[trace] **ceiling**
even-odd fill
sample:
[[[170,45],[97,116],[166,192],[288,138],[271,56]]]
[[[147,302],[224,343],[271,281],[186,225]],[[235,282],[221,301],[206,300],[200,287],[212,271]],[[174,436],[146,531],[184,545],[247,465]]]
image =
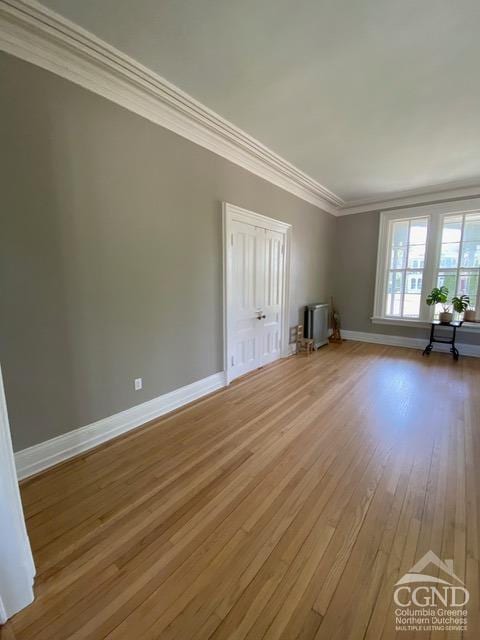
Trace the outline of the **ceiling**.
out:
[[[44,4],[136,59],[265,144],[346,201],[379,200],[415,190],[436,190],[480,183],[480,37],[480,3],[476,0],[299,0],[119,0],[41,0]]]

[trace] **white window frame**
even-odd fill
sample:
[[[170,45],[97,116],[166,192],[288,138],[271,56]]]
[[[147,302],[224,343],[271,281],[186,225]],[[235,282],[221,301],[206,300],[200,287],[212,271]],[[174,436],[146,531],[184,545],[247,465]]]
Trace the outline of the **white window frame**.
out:
[[[404,318],[397,316],[388,316],[386,313],[386,305],[388,282],[389,265],[391,256],[389,250],[390,230],[393,223],[399,221],[419,219],[427,219],[428,226],[427,230],[426,249],[424,264],[424,269],[415,269],[415,271],[422,272],[422,286],[420,295],[423,299],[424,291],[427,287],[428,277],[427,270],[428,266],[429,240],[431,232],[432,220],[432,216],[428,211],[409,210],[389,212],[381,212],[379,238],[377,260],[377,267],[375,291],[374,314],[374,318],[382,319],[401,322],[424,322],[428,319],[422,305],[420,307],[420,317],[413,319]]]
[[[472,272],[477,271],[480,279],[480,267],[462,267],[461,264],[462,252],[464,241],[465,216],[471,213],[475,213],[479,211],[466,211],[462,212],[442,213],[441,217],[437,250],[435,257],[435,263],[436,267],[434,277],[435,286],[436,286],[439,272],[448,273],[456,273],[457,291],[453,294],[457,296],[458,290],[458,285],[460,277],[460,273],[463,271],[468,271]],[[459,244],[459,251],[457,267],[439,267],[441,252],[442,231],[445,219],[445,218],[461,214],[462,218],[461,234]],[[477,297],[475,301],[475,307],[478,312],[480,309],[480,284],[477,293]]]
[[[480,211],[480,197],[468,200],[414,207],[398,210],[380,212],[380,219],[373,314],[372,321],[383,324],[398,324],[412,326],[423,326],[433,320],[434,314],[434,307],[429,307],[425,303],[421,303],[419,318],[411,319],[392,316],[387,316],[385,310],[389,264],[390,256],[388,251],[390,224],[396,221],[419,218],[428,218],[428,224],[425,259],[422,280],[421,296],[423,302],[431,290],[436,284],[438,271],[442,271],[438,266],[440,257],[441,245],[441,238],[444,218],[449,215],[471,213]],[[461,328],[470,328],[474,330],[480,330],[480,325],[465,327]],[[478,299],[480,303],[480,291]]]

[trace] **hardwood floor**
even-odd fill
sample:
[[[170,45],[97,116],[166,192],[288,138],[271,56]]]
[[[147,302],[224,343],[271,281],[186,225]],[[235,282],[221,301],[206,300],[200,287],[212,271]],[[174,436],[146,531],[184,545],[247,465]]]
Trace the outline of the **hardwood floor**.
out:
[[[345,341],[343,345],[330,345],[309,357],[297,356],[265,369],[204,400],[23,483],[22,494],[38,572],[35,602],[1,629],[2,638],[45,640],[230,639],[301,639],[394,638],[395,634],[394,583],[430,549],[443,559],[453,558],[454,571],[470,591],[467,638],[480,638],[479,599],[479,563],[480,359],[462,358],[456,364],[445,353],[423,358],[420,351]],[[400,631],[397,638],[461,638],[462,632]]]

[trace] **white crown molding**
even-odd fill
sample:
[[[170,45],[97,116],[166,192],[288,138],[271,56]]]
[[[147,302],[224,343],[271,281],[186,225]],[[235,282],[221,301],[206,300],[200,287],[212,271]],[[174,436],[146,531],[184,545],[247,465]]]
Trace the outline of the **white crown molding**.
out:
[[[337,212],[337,216],[342,216],[366,212],[394,209],[397,209],[424,204],[429,204],[476,197],[480,195],[480,185],[474,185],[462,186],[453,184],[449,187],[435,189],[431,187],[428,190],[424,189],[412,190],[401,193],[394,193],[383,199],[367,199],[352,201],[347,201]]]
[[[261,143],[178,88],[136,61],[75,24],[33,0],[0,0],[0,49],[50,71],[98,94],[150,120],[227,159],[295,195],[333,214],[344,203],[342,199]]]
[[[423,350],[428,343],[428,334],[426,331],[425,338],[415,338],[393,335],[389,335],[348,330],[341,330],[342,337],[348,340],[394,346],[404,347]],[[465,356],[480,357],[480,345],[455,343],[460,353],[460,357]],[[450,349],[450,345],[439,343],[434,343],[434,352],[437,351],[444,353],[449,353]]]
[[[222,388],[226,385],[225,372],[219,372],[201,380],[175,390],[131,408],[88,425],[68,432],[64,434],[15,453],[15,461],[18,479],[20,480],[44,470],[140,426],[150,421]]]

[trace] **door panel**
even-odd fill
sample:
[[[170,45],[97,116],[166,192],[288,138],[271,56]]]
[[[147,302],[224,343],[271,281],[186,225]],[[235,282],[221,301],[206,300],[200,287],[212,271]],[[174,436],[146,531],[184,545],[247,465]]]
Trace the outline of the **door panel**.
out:
[[[261,366],[261,330],[260,323],[257,319],[258,313],[263,297],[263,285],[259,280],[258,274],[263,260],[264,233],[260,233],[256,227],[235,221],[232,225],[232,317],[233,321],[231,350],[236,377]]]
[[[237,377],[279,358],[281,353],[283,285],[283,256],[284,234],[234,220],[231,224],[231,317],[229,345],[231,378]]]
[[[264,275],[265,301],[263,308],[263,313],[266,317],[263,321],[262,360],[263,365],[280,357],[281,351],[283,285],[284,235],[275,231],[265,230],[265,271]]]

